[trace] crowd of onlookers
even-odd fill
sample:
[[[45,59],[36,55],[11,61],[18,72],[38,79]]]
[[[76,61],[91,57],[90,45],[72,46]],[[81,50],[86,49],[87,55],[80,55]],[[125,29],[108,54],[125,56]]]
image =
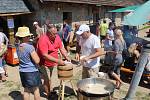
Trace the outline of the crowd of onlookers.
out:
[[[34,95],[35,100],[40,100],[39,87],[42,84],[44,88],[45,94],[48,98],[54,92],[51,86],[51,79],[53,70],[56,66],[61,65],[65,67],[66,63],[63,59],[67,60],[69,62],[71,61],[70,54],[70,45],[76,38],[76,50],[75,59],[81,63],[83,67],[82,74],[82,78],[87,78],[98,77],[99,68],[100,62],[100,56],[105,55],[104,62],[103,64],[111,67],[112,68],[108,71],[111,76],[115,78],[116,82],[116,88],[119,89],[123,81],[120,78],[120,72],[122,64],[124,63],[124,66],[132,67],[136,67],[141,50],[142,46],[140,44],[136,43],[129,44],[128,47],[124,38],[124,34],[128,33],[115,25],[115,22],[111,22],[107,23],[105,19],[98,27],[97,34],[92,34],[88,25],[79,23],[75,23],[75,28],[73,33],[71,27],[65,19],[63,25],[63,26],[56,25],[47,22],[41,27],[38,22],[34,22],[33,25],[35,29],[36,34],[31,34],[29,28],[24,26],[25,27],[19,27],[17,32],[15,35],[16,39],[15,44],[17,49],[17,53],[19,61],[19,70],[21,82],[24,89],[24,93],[23,97],[25,100],[29,100],[29,94],[32,90]],[[5,53],[7,52],[8,40],[4,33],[0,32],[0,51],[0,66],[1,81],[6,81],[6,76],[8,76],[7,71],[5,65]],[[149,61],[145,69],[149,70]],[[45,81],[41,84],[41,77]],[[135,29],[133,33],[137,34]]]

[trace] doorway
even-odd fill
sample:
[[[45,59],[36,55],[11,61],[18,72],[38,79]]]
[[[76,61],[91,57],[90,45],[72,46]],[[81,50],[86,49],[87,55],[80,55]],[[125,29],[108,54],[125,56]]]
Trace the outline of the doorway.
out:
[[[63,21],[66,20],[68,20],[68,24],[71,25],[72,23],[72,12],[63,12]]]
[[[3,34],[4,32],[7,37],[8,37],[8,32],[7,21],[7,17],[0,17],[0,27],[3,31]]]

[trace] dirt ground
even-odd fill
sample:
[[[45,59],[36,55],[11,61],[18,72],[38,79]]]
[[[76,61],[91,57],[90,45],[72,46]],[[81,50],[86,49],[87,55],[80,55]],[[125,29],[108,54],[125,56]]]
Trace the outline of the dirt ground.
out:
[[[23,93],[23,89],[21,85],[18,69],[18,66],[8,66],[8,77],[6,82],[0,83],[0,100],[22,100],[22,98],[21,94]],[[130,76],[124,73],[121,74],[125,77],[122,78],[124,82],[124,84],[122,85],[120,90],[115,90],[113,96],[113,100],[118,100],[123,99],[126,95],[129,88],[130,83],[132,76]],[[138,86],[135,99],[133,100],[150,100],[150,84],[146,84],[147,81],[141,80],[140,86]],[[73,93],[70,83],[66,83],[65,98],[65,100],[77,100],[77,98]],[[82,69],[83,68],[74,66],[74,73],[73,82],[75,86],[76,90],[77,89],[76,84],[81,77],[81,71]],[[57,71],[55,68],[54,71],[52,78],[52,86],[57,92],[60,81],[57,77]],[[41,94],[41,100],[48,100],[43,96],[45,95]],[[139,35],[143,36],[143,32],[144,33],[148,30],[141,31]],[[33,96],[31,93],[31,97],[30,100],[33,100]],[[57,95],[55,99],[48,99],[51,100],[57,100]],[[130,77],[127,77],[128,76]]]
[[[9,77],[8,77],[6,82],[2,83],[0,83],[0,100],[22,100],[21,94],[23,93],[23,89],[20,82],[20,79],[18,71],[18,66],[12,67],[13,66],[8,66],[8,72]],[[138,87],[135,100],[150,100],[150,94],[149,96],[150,91],[150,89],[149,91],[150,85],[146,84]],[[131,79],[131,76],[130,78],[126,78],[123,85],[122,85],[120,90],[115,90],[113,96],[113,100],[118,100],[123,99],[126,95],[130,84],[128,83]],[[69,82],[66,85],[65,96],[65,100],[77,100],[77,99],[73,93],[73,91]],[[81,72],[82,68],[80,67],[74,67],[74,73],[73,82],[76,89],[76,84],[81,77]],[[55,69],[53,74],[52,83],[52,87],[56,90],[58,90],[59,82],[60,82],[58,78],[57,77],[57,70]],[[41,95],[41,100],[47,100],[42,94]],[[33,100],[33,95],[31,94],[30,100]],[[57,97],[54,98],[48,100],[57,100]],[[141,83],[143,84],[142,81]]]

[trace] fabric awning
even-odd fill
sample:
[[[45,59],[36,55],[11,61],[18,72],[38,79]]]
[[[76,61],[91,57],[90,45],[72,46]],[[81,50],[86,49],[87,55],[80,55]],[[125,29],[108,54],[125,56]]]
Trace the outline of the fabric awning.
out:
[[[129,15],[124,16],[124,20],[122,24],[127,25],[133,26],[137,26],[140,25],[145,24],[145,23],[150,21],[150,0],[148,1],[147,2],[143,4],[139,7],[133,12],[128,14]]]
[[[138,8],[139,7],[141,6],[139,5],[133,5],[135,6],[130,6],[123,8],[116,9],[111,11],[107,11],[110,12],[131,12]]]
[[[30,11],[25,4],[23,0],[0,0],[0,16],[5,16],[16,15],[25,14],[32,13]]]

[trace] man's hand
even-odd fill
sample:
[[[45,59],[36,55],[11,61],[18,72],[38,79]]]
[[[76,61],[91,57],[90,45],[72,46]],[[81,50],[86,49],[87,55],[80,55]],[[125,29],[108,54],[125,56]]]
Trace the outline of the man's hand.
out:
[[[89,58],[88,57],[84,57],[79,61],[83,64],[89,60]]]
[[[78,61],[80,61],[80,56],[77,52],[75,55],[75,59]]]
[[[66,60],[69,62],[71,62],[71,60],[67,55]]]
[[[58,65],[63,65],[61,66],[65,65],[65,62],[63,60],[58,60]]]

